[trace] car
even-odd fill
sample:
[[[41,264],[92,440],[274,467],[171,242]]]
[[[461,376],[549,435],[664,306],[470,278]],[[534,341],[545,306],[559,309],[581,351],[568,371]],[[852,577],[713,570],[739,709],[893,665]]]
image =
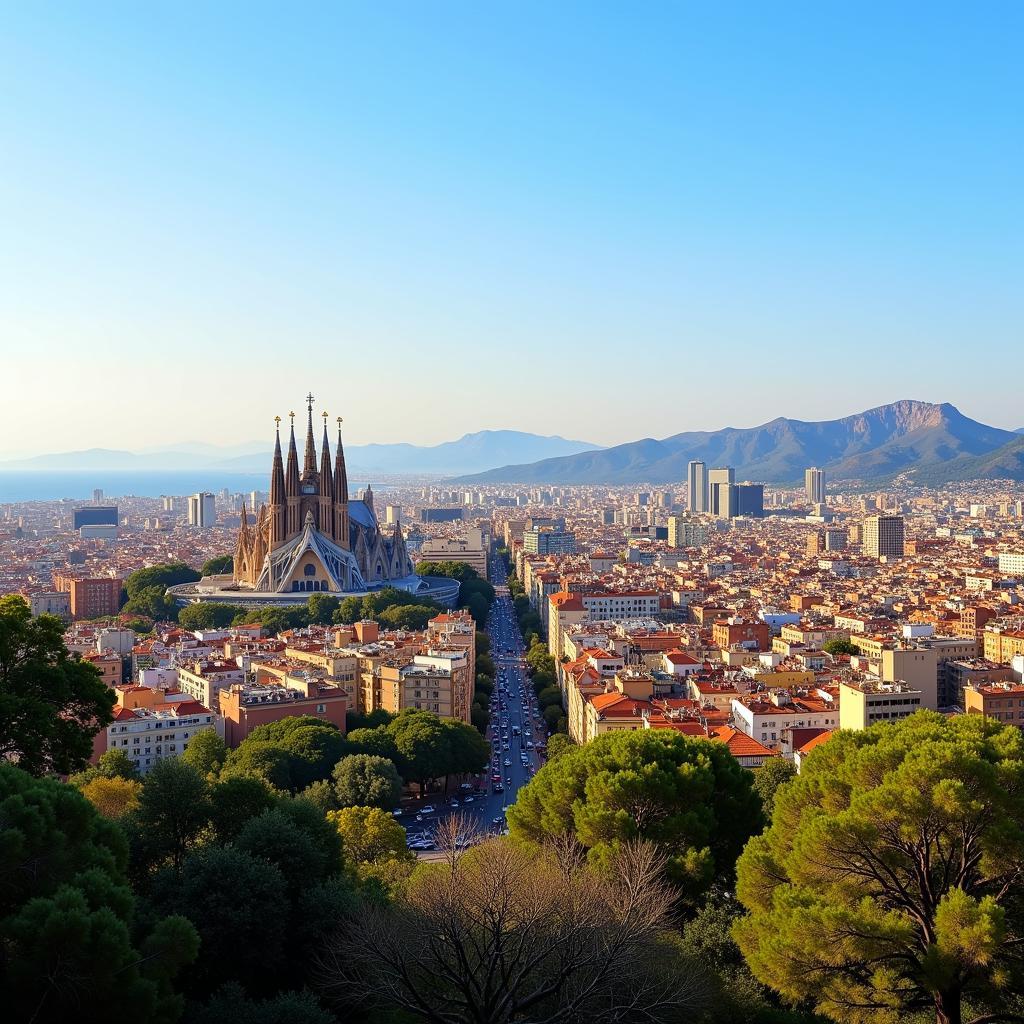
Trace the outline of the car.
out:
[[[415,820],[418,821],[423,821],[423,815],[419,813],[418,812],[415,816]]]
[[[504,787],[499,781],[492,786],[492,792],[496,794],[504,792]]]
[[[463,803],[466,804],[474,802],[474,797],[471,795],[469,795],[464,798]]]
[[[508,785],[512,785],[512,780],[510,775],[506,779],[506,784]]]
[[[450,802],[450,806],[453,807],[458,807],[459,805],[459,801],[458,799],[453,797]]]
[[[432,805],[427,805],[422,808],[420,813],[424,815],[429,814],[435,813],[435,807]]]
[[[504,761],[504,766],[506,767],[510,767],[512,763],[510,759],[506,758]]]
[[[394,817],[400,817],[403,812],[401,808],[397,808],[391,812]]]

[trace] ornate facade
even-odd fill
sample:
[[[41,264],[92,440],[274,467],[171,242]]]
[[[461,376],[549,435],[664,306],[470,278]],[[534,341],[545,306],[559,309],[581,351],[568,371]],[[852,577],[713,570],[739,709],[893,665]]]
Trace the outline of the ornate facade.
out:
[[[319,461],[315,447],[313,427],[313,395],[307,396],[307,430],[303,464],[300,472],[296,445],[293,414],[286,462],[282,457],[278,418],[268,503],[261,506],[252,523],[244,508],[234,558],[234,581],[237,586],[262,593],[356,592],[413,575],[413,569],[399,525],[388,538],[382,533],[375,514],[372,490],[368,486],[361,499],[350,500],[339,416],[336,452],[332,468],[326,413]]]

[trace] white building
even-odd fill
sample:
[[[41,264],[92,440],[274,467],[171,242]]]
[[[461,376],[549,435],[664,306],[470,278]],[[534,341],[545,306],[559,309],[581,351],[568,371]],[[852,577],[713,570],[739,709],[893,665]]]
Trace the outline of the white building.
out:
[[[128,756],[140,774],[146,775],[160,760],[180,755],[194,736],[203,730],[213,729],[223,737],[223,719],[195,700],[185,698],[181,700],[168,700],[150,707],[116,708],[114,721],[106,728],[106,750],[120,749]]]
[[[787,758],[793,755],[792,729],[822,729],[831,730],[839,727],[839,707],[829,693],[819,690],[810,695],[794,695],[785,690],[777,690],[767,694],[731,699],[731,709],[734,727],[773,750],[780,750]]]

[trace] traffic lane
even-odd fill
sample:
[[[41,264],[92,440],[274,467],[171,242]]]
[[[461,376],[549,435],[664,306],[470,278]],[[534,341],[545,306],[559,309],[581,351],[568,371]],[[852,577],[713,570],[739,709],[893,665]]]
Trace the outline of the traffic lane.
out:
[[[473,795],[471,803],[465,803],[465,792],[461,793],[456,806],[447,801],[417,801],[414,807],[433,806],[433,812],[421,815],[421,820],[404,820],[408,832],[421,832],[436,826],[437,820],[447,814],[459,811],[476,820],[478,827],[489,829],[497,818],[503,818],[506,808],[514,803],[519,790],[533,778],[528,768],[539,768],[541,761],[539,753],[524,746],[527,740],[541,739],[542,734],[533,717],[522,708],[522,696],[531,692],[519,653],[524,648],[511,601],[500,597],[492,606],[488,627],[494,660],[504,672],[505,694],[501,694],[501,671],[495,682],[495,692],[506,699],[508,728],[502,730],[500,706],[493,714],[487,737],[493,748],[493,737],[508,731],[510,751],[504,751],[499,743],[499,772],[494,772],[489,761],[486,776],[501,774],[503,793],[494,793],[490,786],[482,793]],[[495,656],[495,646],[504,651],[510,648],[517,653],[512,656],[502,654]],[[513,725],[520,727],[520,737],[512,736]],[[527,756],[527,765],[523,766],[521,756],[524,752]],[[528,725],[532,736],[524,735]],[[512,764],[504,765],[506,759]]]

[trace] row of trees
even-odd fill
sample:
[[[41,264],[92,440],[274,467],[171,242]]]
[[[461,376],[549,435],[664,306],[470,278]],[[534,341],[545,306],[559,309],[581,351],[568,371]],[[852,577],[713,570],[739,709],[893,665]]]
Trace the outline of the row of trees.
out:
[[[391,586],[360,597],[352,596],[343,598],[323,593],[312,594],[306,604],[297,607],[248,610],[238,605],[206,603],[179,608],[165,590],[171,586],[230,571],[232,567],[231,555],[208,560],[199,571],[180,561],[147,567],[130,574],[125,581],[121,614],[140,616],[153,621],[177,621],[186,629],[215,628],[258,622],[274,633],[310,625],[349,624],[361,620],[376,620],[382,627],[418,630],[425,628],[427,621],[443,609],[435,602]],[[494,588],[465,562],[422,562],[416,569],[419,574],[451,577],[460,581],[460,606],[468,609],[479,625],[484,623],[494,598]]]

